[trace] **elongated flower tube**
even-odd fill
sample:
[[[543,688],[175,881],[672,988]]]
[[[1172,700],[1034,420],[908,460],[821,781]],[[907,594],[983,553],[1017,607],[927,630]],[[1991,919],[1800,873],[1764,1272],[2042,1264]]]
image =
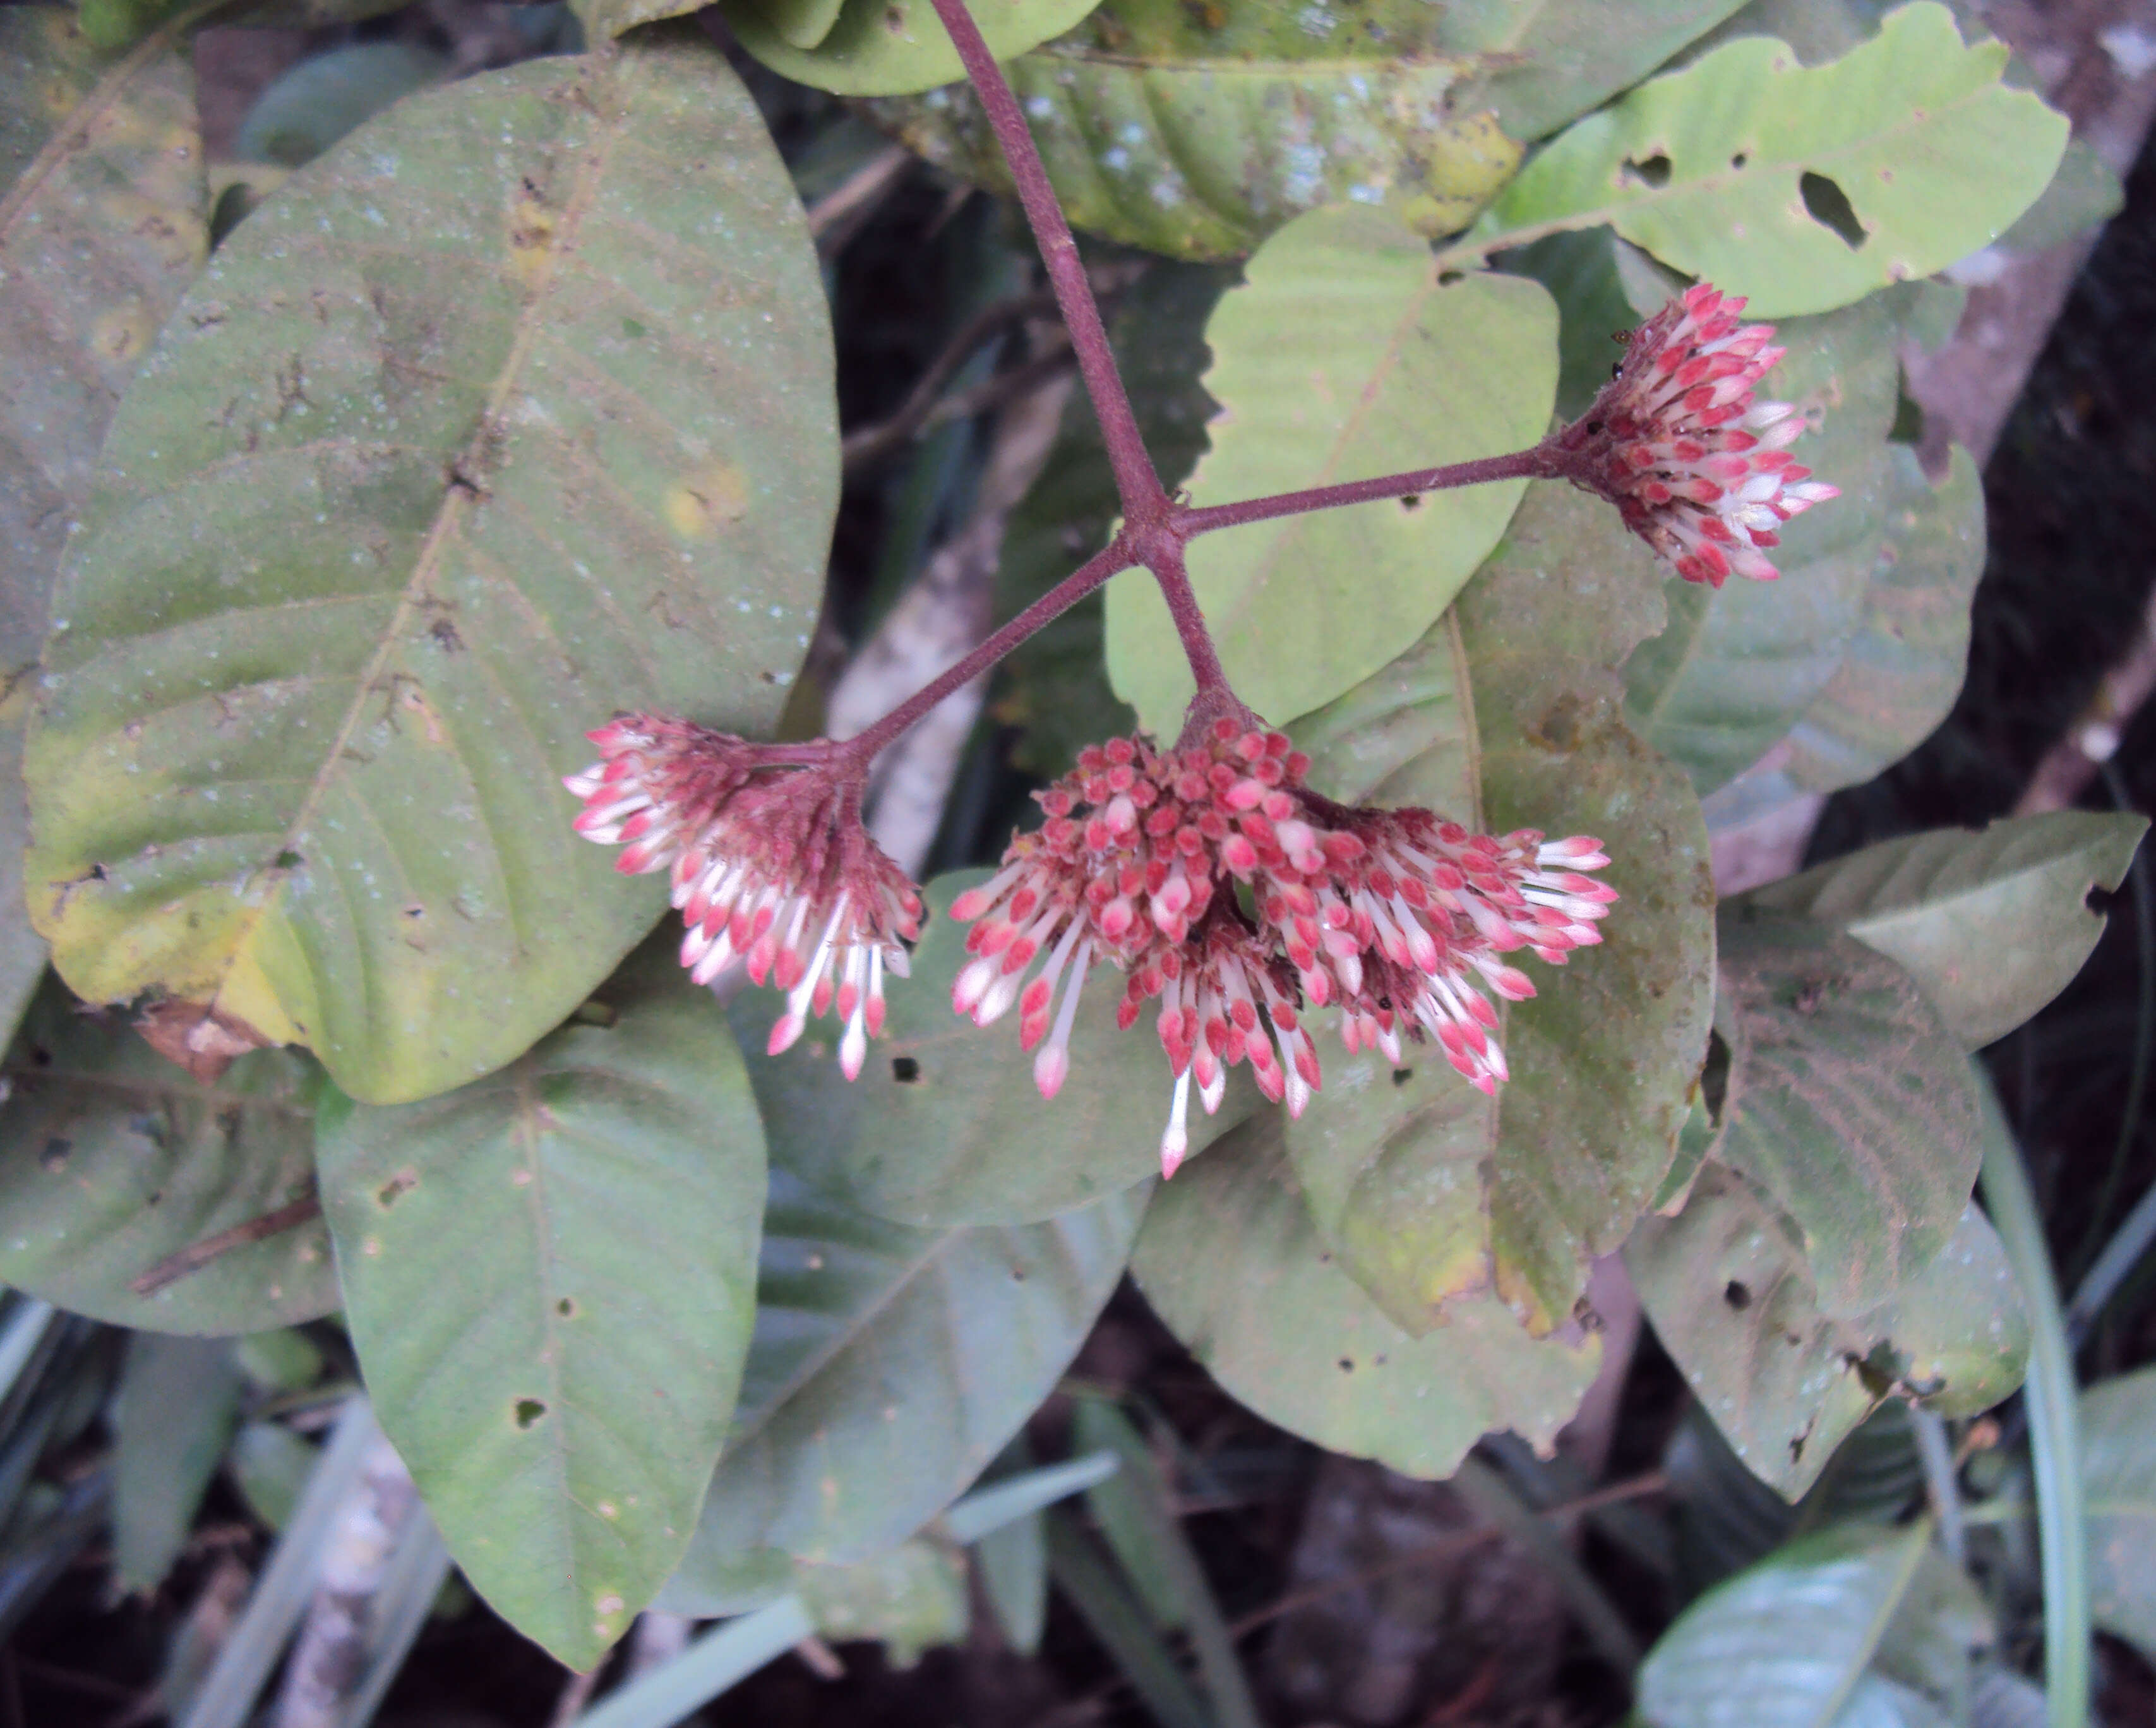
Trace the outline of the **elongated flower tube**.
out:
[[[1349,809],[1307,789],[1308,761],[1282,734],[1219,719],[1197,741],[1163,751],[1144,738],[1120,739],[1084,751],[1074,772],[1038,795],[1046,816],[1040,830],[1014,837],[998,874],[958,898],[952,914],[973,925],[953,990],[954,1009],[985,1026],[1016,1006],[1042,1093],[1052,1098],[1067,1077],[1069,1034],[1089,969],[1104,961],[1126,975],[1117,1021],[1127,1030],[1158,997],[1158,1028],[1175,1086],[1162,1164],[1170,1175],[1186,1153],[1188,1095],[1217,1108],[1229,1067],[1247,1060],[1261,1092],[1298,1114],[1322,1078],[1304,1009],[1337,1007],[1343,1043],[1402,1060],[1402,1041],[1434,1040],[1470,1083],[1490,1092],[1507,1076],[1492,997],[1517,1001],[1534,995],[1532,980],[1505,956],[1522,949],[1554,964],[1594,942],[1616,892],[1590,873],[1609,862],[1597,841],[1582,836],[1552,842],[1533,831],[1481,836],[1424,810]]]
[[[1630,334],[1625,357],[1588,413],[1558,436],[1571,480],[1614,503],[1627,525],[1684,579],[1719,587],[1732,572],[1757,580],[1779,574],[1770,557],[1784,522],[1839,493],[1793,458],[1788,447],[1806,429],[1806,421],[1789,403],[1754,401],[1754,387],[1786,352],[1772,345],[1774,326],[1739,323],[1744,302],[1702,281]]]
[[[835,1011],[844,1027],[838,1048],[842,1072],[854,1079],[885,1019],[884,976],[907,974],[906,942],[918,938],[921,904],[915,886],[861,827],[855,783],[815,764],[795,764],[740,738],[665,717],[634,713],[589,733],[601,759],[563,784],[586,804],[574,826],[594,842],[624,845],[615,867],[627,874],[670,870],[673,901],[685,924],[680,960],[701,985],[738,958],[753,982],[784,990],[788,1005],[769,1035],[773,1055],[801,1037],[809,1018]]]

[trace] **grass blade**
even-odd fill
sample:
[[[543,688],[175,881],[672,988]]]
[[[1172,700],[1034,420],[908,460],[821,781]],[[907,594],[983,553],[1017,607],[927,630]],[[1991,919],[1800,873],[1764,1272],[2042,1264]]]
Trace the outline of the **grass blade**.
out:
[[[613,1694],[576,1720],[573,1728],[669,1728],[813,1634],[814,1628],[801,1600],[791,1593],[752,1613],[729,1622],[693,1643],[680,1656]]]

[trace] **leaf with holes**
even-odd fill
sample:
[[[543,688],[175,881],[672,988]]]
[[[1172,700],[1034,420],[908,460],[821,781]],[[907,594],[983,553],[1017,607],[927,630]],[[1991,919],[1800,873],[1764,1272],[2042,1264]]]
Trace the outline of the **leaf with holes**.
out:
[[[1591,1335],[1534,1340],[1493,1296],[1474,1296],[1454,1304],[1448,1324],[1418,1339],[1398,1328],[1333,1259],[1316,1227],[1282,1144],[1276,1115],[1255,1119],[1209,1158],[1183,1171],[1155,1196],[1133,1257],[1132,1273],[1153,1309],[1226,1391],[1266,1419],[1315,1443],[1424,1479],[1447,1477],[1483,1432],[1508,1428],[1545,1447],[1573,1414],[1599,1364],[1599,1341]]]
[[[1221,502],[1503,453],[1533,444],[1547,426],[1554,389],[1556,325],[1553,304],[1539,284],[1486,273],[1442,280],[1420,239],[1383,214],[1347,205],[1300,217],[1250,260],[1245,285],[1224,296],[1205,332],[1214,357],[1204,386],[1221,406],[1189,487],[1200,502]],[[1224,530],[1192,543],[1188,571],[1229,675],[1241,698],[1277,723],[1310,712],[1376,673],[1434,622],[1502,534],[1525,482],[1504,482],[1402,501],[1388,500]],[[1173,737],[1194,686],[1165,606],[1149,574],[1132,571],[1108,585],[1107,656],[1112,682],[1151,731]]]
[[[0,676],[10,678],[34,661],[47,625],[47,602],[71,522],[88,497],[100,445],[116,404],[157,328],[201,267],[207,251],[207,193],[192,74],[171,23],[122,56],[98,51],[69,9],[11,6],[0,16],[0,344],[8,358],[0,378]]]
[[[731,1008],[772,1140],[774,1154],[808,1181],[881,1217],[921,1227],[1040,1222],[1125,1191],[1156,1172],[1174,1083],[1149,1018],[1126,1032],[1115,1025],[1124,975],[1101,964],[1086,979],[1069,1048],[1070,1077],[1054,1100],[1040,1098],[1013,1016],[983,1030],[952,1012],[950,991],[966,954],[966,929],[947,917],[949,903],[986,871],[938,877],[924,890],[923,939],[912,954],[911,979],[891,991],[886,1024],[859,1080],[848,1086],[834,1077],[830,1043],[814,1026],[793,1050],[774,1058],[762,1054],[783,1003],[774,991],[744,991]],[[1240,1067],[1215,1116],[1195,1115],[1189,1125],[1192,1156],[1258,1107],[1260,1096]]]
[[[1734,579],[1718,590],[1691,583],[1670,584],[1670,627],[1633,655],[1624,668],[1634,723],[1650,744],[1684,764],[1703,796],[1748,768],[1825,699],[1863,627],[1897,489],[1896,455],[1887,441],[1898,391],[1899,301],[1879,296],[1834,313],[1789,321],[1777,331],[1789,353],[1762,384],[1763,392],[1798,404],[1815,422],[1796,448],[1804,462],[1840,488],[1841,496],[1788,524],[1776,559],[1783,576],[1770,583]],[[1620,532],[1613,512],[1607,534]]]
[[[1826,65],[1805,69],[1788,44],[1767,36],[1728,41],[1683,69],[1650,80],[1562,133],[1526,167],[1447,257],[1454,264],[1556,231],[1606,224],[1667,264],[1753,300],[1755,315],[1778,316],[1827,311],[1888,284],[1930,275],[2001,234],[2046,188],[2066,146],[2068,122],[2031,93],[2002,84],[2009,50],[1996,41],[1965,45],[1947,8],[1923,0],[1887,14],[1876,37]]]
[[[730,1612],[743,1571],[776,1563],[757,1558],[782,1551],[819,1562],[848,1562],[873,1556],[915,1533],[964,1491],[1055,1387],[1121,1277],[1146,1203],[1143,1186],[1036,1225],[914,1230],[863,1214],[808,1185],[795,1159],[803,1138],[765,1097],[775,1158],[760,1275],[757,1320],[735,1421],[687,1556],[660,1602],[673,1612]]]
[[[842,0],[834,9],[827,0],[719,0],[719,12],[742,46],[765,66],[795,81],[844,96],[902,95],[949,83],[964,75],[958,56],[930,0]],[[1099,0],[998,0],[997,4],[974,8],[981,33],[998,61],[1008,61],[1078,23]],[[585,0],[592,13],[613,29],[675,0]]]
[[[2092,1618],[2103,1629],[2133,1643],[2148,1659],[2156,1660],[2156,1368],[2102,1381],[2081,1395],[2080,1410]]]
[[[1909,974],[1893,961],[1834,928],[1732,902],[1717,919],[1720,955],[1716,1027],[1731,1049],[1728,1087],[1715,1155],[1762,1191],[1795,1225],[1824,1314],[1852,1318],[1889,1299],[1938,1253],[1956,1227],[1975,1180],[1983,1134],[1980,1085],[1960,1047]]]
[[[87,1016],[57,980],[49,979],[32,1003],[5,1060],[6,1094],[0,1116],[0,1283],[99,1319],[148,1331],[214,1335],[249,1332],[318,1317],[337,1304],[326,1233],[314,1220],[232,1248],[146,1298],[131,1291],[131,1282],[181,1251],[307,1199],[314,1164],[313,1115],[321,1071],[299,1052],[265,1052],[240,1057],[213,1086],[197,1081],[152,1050],[121,1017]]]
[[[321,1181],[350,1328],[370,1396],[465,1574],[505,1617],[573,1668],[589,1668],[668,1577],[685,1551],[732,1409],[755,1310],[752,1278],[765,1190],[765,1146],[751,1090],[718,1005],[660,954],[642,956],[610,989],[610,1024],[571,1023],[490,1078],[416,1104],[381,1108],[333,1098],[321,1113]]]
[[[1834,925],[1908,969],[1960,1041],[1974,1049],[1991,1042],[2038,1012],[2077,974],[2103,931],[2106,918],[2087,903],[2092,890],[2117,890],[2148,825],[2141,815],[2061,811],[1999,822],[1982,831],[1943,830],[1887,841],[1750,892],[1743,903]],[[1978,952],[1969,939],[1979,929],[1989,938]]]
[[[1651,556],[1626,537],[1606,542],[1607,507],[1558,482],[1537,482],[1493,556],[1423,642],[1364,686],[1294,729],[1314,758],[1312,784],[1343,800],[1430,806],[1478,829],[1597,835],[1613,860],[1606,874],[1620,894],[1599,946],[1579,951],[1563,969],[1534,966],[1537,999],[1507,1008],[1501,1035],[1513,1077],[1493,1101],[1471,1089],[1433,1046],[1409,1047],[1409,1069],[1394,1072],[1377,1054],[1324,1052],[1325,1083],[1286,1139],[1321,1234],[1394,1323],[1419,1335],[1441,1321],[1460,1299],[1491,1285],[1535,1331],[1547,1330],[1570,1314],[1589,1259],[1618,1247],[1668,1170],[1707,1043],[1713,938],[1704,825],[1686,776],[1645,746],[1625,723],[1614,665],[1660,620],[1662,587]]]
[[[1815,1483],[1842,1441],[1892,1392],[1952,1415],[1972,1415],[2004,1400],[2020,1384],[2030,1342],[2027,1314],[1995,1234],[1979,1211],[1967,1206],[1948,1244],[1887,1304],[1845,1319],[1823,1314],[1796,1228],[1769,1201],[1724,1165],[1709,1161],[1676,1217],[1647,1219],[1625,1248],[1625,1261],[1656,1334],[1735,1453],[1760,1478],[1792,1499]]]
[[[238,230],[174,316],[113,424],[100,481],[69,554],[27,760],[36,844],[28,865],[35,918],[77,993],[105,1002],[154,989],[216,1006],[273,1040],[308,1044],[352,1095],[385,1103],[437,1093],[507,1062],[571,1009],[650,925],[664,884],[625,878],[571,830],[558,777],[589,759],[582,733],[618,707],[655,707],[747,732],[774,719],[817,609],[837,470],[826,310],[805,224],[765,127],[717,49],[697,32],[665,29],[579,60],[538,60],[401,103],[300,172]]]

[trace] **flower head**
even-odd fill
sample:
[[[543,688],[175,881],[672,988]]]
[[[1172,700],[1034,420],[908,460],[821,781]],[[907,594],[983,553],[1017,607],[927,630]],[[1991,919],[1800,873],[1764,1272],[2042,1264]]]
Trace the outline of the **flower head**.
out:
[[[855,783],[814,764],[798,765],[740,738],[672,718],[634,713],[588,734],[602,759],[563,784],[586,803],[574,826],[598,843],[625,843],[615,867],[625,874],[671,870],[672,898],[686,926],[680,958],[701,985],[738,957],[752,980],[787,992],[787,1009],[772,1030],[769,1049],[775,1055],[800,1037],[808,1018],[835,1010],[844,1027],[839,1046],[840,1066],[850,1079],[860,1073],[868,1039],[881,1030],[886,971],[906,975],[906,942],[918,936],[921,902],[913,884],[869,836],[859,820]]]
[[[1786,352],[1772,345],[1773,326],[1738,322],[1744,302],[1701,281],[1630,335],[1625,357],[1586,415],[1560,435],[1559,445],[1574,459],[1568,476],[1615,503],[1627,524],[1684,579],[1719,587],[1732,572],[1763,581],[1779,575],[1769,557],[1783,523],[1813,505],[1839,496],[1835,486],[1815,480],[1788,451],[1807,423],[1789,403],[1753,401],[1754,387]]]
[[[1187,1150],[1186,1109],[1193,1083],[1209,1112],[1220,1103],[1228,1067],[1247,1060],[1261,1091],[1298,1114],[1322,1078],[1303,1009],[1337,1005],[1343,1042],[1401,1059],[1401,1039],[1435,1038],[1455,1067],[1487,1092],[1507,1076],[1491,993],[1512,1001],[1533,995],[1532,983],[1502,955],[1523,949],[1553,964],[1600,939],[1598,923],[1617,895],[1589,872],[1608,863],[1597,841],[1581,836],[1551,843],[1532,830],[1493,839],[1420,810],[1349,809],[1306,787],[1310,761],[1281,735],[1223,718],[1173,750],[1134,738],[1087,749],[1072,774],[1038,795],[1047,817],[1040,831],[1014,837],[998,873],[957,900],[952,916],[973,923],[953,1007],[984,1026],[1018,1005],[1024,1048],[1040,1047],[1034,1077],[1050,1098],[1067,1077],[1069,1036],[1088,969],[1104,960],[1126,975],[1118,1021],[1127,1030],[1158,997],[1158,1029],[1175,1083],[1162,1163],[1170,1174]]]

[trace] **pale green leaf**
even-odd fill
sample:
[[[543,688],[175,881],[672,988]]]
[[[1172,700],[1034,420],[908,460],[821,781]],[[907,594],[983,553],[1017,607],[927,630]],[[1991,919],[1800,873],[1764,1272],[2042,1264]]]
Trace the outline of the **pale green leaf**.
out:
[[[966,954],[966,928],[947,916],[952,900],[988,872],[976,870],[937,877],[924,889],[923,938],[912,954],[911,978],[891,987],[885,1032],[871,1045],[860,1079],[847,1085],[834,1070],[831,1035],[814,1026],[796,1047],[776,1058],[762,1054],[783,1001],[774,991],[743,991],[731,1010],[770,1134],[773,1156],[811,1183],[880,1217],[922,1227],[1040,1222],[1127,1191],[1156,1171],[1174,1083],[1149,1016],[1126,1032],[1116,1026],[1124,975],[1102,963],[1088,973],[1069,1045],[1070,1076],[1053,1101],[1040,1098],[1013,1016],[980,1029],[951,1009],[951,989]],[[1217,1115],[1194,1113],[1188,1126],[1192,1156],[1260,1106],[1257,1089],[1239,1067]]]
[[[822,1635],[834,1641],[872,1639],[885,1644],[892,1668],[910,1668],[927,1648],[963,1642],[969,1625],[966,1566],[959,1554],[927,1540],[915,1540],[848,1566],[826,1566],[796,1561],[793,1585]]]
[[[1980,1212],[1969,1206],[1946,1247],[1887,1304],[1845,1320],[1823,1315],[1795,1228],[1764,1196],[1725,1167],[1710,1160],[1676,1217],[1647,1219],[1625,1248],[1626,1264],[1657,1335],[1735,1454],[1758,1476],[1791,1499],[1814,1484],[1844,1439],[1892,1391],[1950,1414],[1973,1414],[2002,1401],[2020,1384],[2028,1353],[2028,1319],[1996,1237]]]
[[[844,0],[754,0],[755,5],[773,29],[792,47],[806,51],[818,48],[835,26]]]
[[[1834,925],[1908,969],[1955,1036],[1972,1049],[1994,1041],[2037,1012],[2076,975],[2104,929],[2105,918],[2087,904],[2092,889],[2114,890],[2122,883],[2148,824],[2140,815],[2061,811],[1996,823],[1984,831],[1943,830],[1889,841],[1752,892],[1744,902]]]
[[[240,1384],[231,1340],[174,1337],[136,1332],[130,1340],[114,1407],[113,1561],[116,1580],[125,1591],[154,1591],[162,1582],[185,1544],[198,1509],[232,1432]]]
[[[812,49],[788,38],[814,33],[815,13],[792,3],[784,8],[787,26],[783,31],[767,0],[719,0],[720,13],[743,48],[768,68],[795,81],[844,96],[898,95],[927,90],[962,78],[963,67],[930,0],[844,0]],[[1000,0],[975,8],[976,22],[995,58],[1006,62],[1078,23],[1098,0]],[[610,34],[634,23],[693,9],[680,0],[581,0],[587,23],[595,34]]]
[[[76,8],[85,34],[102,49],[116,50],[135,44],[156,29],[169,25],[182,30],[202,25],[282,28],[311,30],[361,21],[397,9],[409,0],[79,0]]]
[[[231,1477],[249,1512],[273,1532],[281,1533],[290,1520],[321,1456],[319,1446],[275,1422],[253,1422],[244,1425],[234,1437],[227,1463]]]
[[[664,884],[618,877],[607,854],[574,836],[558,777],[590,759],[582,733],[619,707],[653,706],[747,732],[774,719],[818,608],[837,469],[825,305],[804,223],[766,128],[716,48],[696,30],[663,30],[578,61],[539,60],[402,102],[296,176],[234,234],[172,321],[114,424],[98,489],[71,548],[28,755],[39,924],[79,993],[106,1002],[157,987],[319,1051],[347,1093],[383,1103],[428,1095],[499,1067],[568,1011],[650,925]]]
[[[6,1097],[0,1119],[0,1283],[110,1323],[153,1331],[213,1335],[244,1333],[315,1318],[337,1304],[328,1240],[318,1221],[233,1249],[146,1298],[132,1293],[129,1283],[180,1250],[305,1198],[312,1178],[313,1115],[321,1071],[299,1052],[267,1051],[239,1057],[215,1085],[203,1084],[151,1050],[121,1016],[87,1016],[56,980],[48,980],[28,1011],[5,1061]]]
[[[1504,453],[1534,444],[1548,423],[1556,378],[1556,316],[1546,291],[1526,280],[1481,274],[1445,282],[1418,238],[1380,213],[1343,205],[1298,218],[1250,260],[1245,285],[1225,294],[1206,329],[1214,358],[1204,384],[1221,408],[1189,487],[1199,504],[1221,502]],[[1407,501],[1384,501],[1220,531],[1191,544],[1189,576],[1237,693],[1260,713],[1281,723],[1329,702],[1377,672],[1430,626],[1499,539],[1525,486],[1508,481]],[[1120,576],[1107,590],[1107,659],[1114,685],[1150,730],[1173,737],[1194,687],[1163,600],[1148,573]]]
[[[233,147],[239,159],[295,168],[311,161],[366,120],[403,96],[441,81],[449,75],[450,61],[445,54],[403,39],[352,42],[300,60],[264,89],[249,110]]]
[[[1887,15],[1877,36],[1830,64],[1807,69],[1784,43],[1761,36],[1732,39],[1684,69],[1651,80],[1568,129],[1527,165],[1452,254],[1460,259],[1560,229],[1607,224],[1666,263],[1752,299],[1755,313],[1773,316],[1826,311],[1886,285],[1933,274],[1999,237],[2033,203],[2051,177],[2067,140],[2067,121],[2031,94],[2001,84],[2008,50],[1994,42],[1965,46],[1947,8],[1921,0]]]
[[[1226,1391],[1267,1420],[1327,1449],[1377,1459],[1409,1476],[1445,1478],[1484,1432],[1507,1428],[1546,1446],[1572,1416],[1600,1362],[1599,1340],[1593,1335],[1533,1340],[1498,1301],[1483,1295],[1455,1303],[1445,1324],[1418,1339],[1399,1329],[1340,1267],[1319,1236],[1270,1113],[1162,1186],[1140,1234],[1132,1271],[1153,1309]]]
[[[981,1588],[1006,1643],[1020,1656],[1037,1653],[1046,1620],[1047,1566],[1043,1514],[1035,1510],[989,1533],[975,1543],[973,1551]]]
[[[1519,165],[1522,147],[1502,131],[1471,78],[1486,62],[1448,51],[1449,12],[1414,0],[1383,0],[1354,10],[1247,5],[1204,10],[1172,0],[1108,0],[1079,27],[1014,61],[1007,69],[1057,193],[1074,226],[1183,259],[1241,256],[1298,213],[1337,201],[1380,206],[1425,236],[1464,229]],[[963,85],[877,107],[878,117],[932,162],[1006,192],[1012,184],[978,98]]]
[[[1762,1191],[1795,1225],[1823,1313],[1848,1318],[1879,1306],[1931,1262],[1956,1228],[1974,1183],[1982,1149],[1981,1084],[1958,1044],[1909,974],[1892,960],[1830,927],[1734,903],[1718,920],[1720,992],[1714,1023],[1731,1048],[1731,1067],[1717,1157]]]
[[[1604,944],[1580,950],[1563,969],[1532,964],[1537,997],[1507,1008],[1502,1035],[1512,1077],[1493,1101],[1469,1088],[1433,1046],[1408,1047],[1408,1068],[1395,1072],[1374,1052],[1349,1057],[1321,1046],[1326,1081],[1286,1139],[1321,1233],[1396,1324],[1422,1333],[1464,1295],[1491,1284],[1532,1329],[1545,1330],[1569,1315],[1590,1259],[1619,1247],[1669,1168],[1707,1045],[1713,939],[1703,821],[1686,776],[1646,747],[1626,725],[1613,666],[1660,619],[1662,589],[1651,558],[1627,536],[1606,542],[1607,507],[1559,483],[1533,486],[1497,551],[1424,640],[1363,687],[1295,728],[1313,758],[1312,786],[1337,799],[1430,807],[1477,829],[1598,836],[1613,860],[1605,875],[1621,896],[1604,923]]]
[[[969,1486],[1055,1386],[1121,1276],[1144,1206],[1144,1191],[1116,1196],[1037,1226],[914,1230],[874,1218],[818,1192],[788,1161],[801,1142],[766,1098],[775,1160],[764,1233],[757,1326],[734,1422],[687,1557],[660,1602],[673,1612],[724,1612],[744,1569],[769,1568],[774,1550],[825,1563],[852,1561],[879,1553],[919,1530]]]
[[[495,1077],[418,1104],[381,1108],[334,1100],[322,1112],[321,1164],[324,1210],[335,1240],[346,1317],[374,1406],[469,1580],[506,1618],[574,1667],[594,1662],[670,1574],[687,1545],[734,1403],[754,1311],[752,1278],[765,1188],[763,1141],[747,1078],[717,1005],[660,955],[644,955],[623,981],[611,1025],[570,1024]]]
[[[2156,1369],[2146,1369],[2096,1383],[2082,1394],[2080,1402],[2091,1576],[2092,1615],[2098,1627],[2133,1643],[2147,1659],[2156,1662]]]

